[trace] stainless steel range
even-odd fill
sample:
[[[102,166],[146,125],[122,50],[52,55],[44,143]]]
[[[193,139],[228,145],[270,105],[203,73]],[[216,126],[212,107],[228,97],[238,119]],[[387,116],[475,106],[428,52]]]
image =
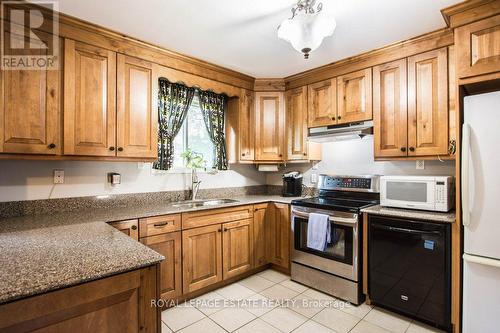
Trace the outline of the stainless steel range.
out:
[[[318,185],[319,197],[296,200],[292,201],[292,212],[293,242],[291,272],[291,276],[293,280],[354,304],[360,304],[365,300],[362,291],[361,256],[362,222],[360,209],[379,203],[379,176],[342,176],[320,175]],[[323,252],[307,247],[307,237],[309,213],[318,213],[328,215],[330,223],[330,240]]]

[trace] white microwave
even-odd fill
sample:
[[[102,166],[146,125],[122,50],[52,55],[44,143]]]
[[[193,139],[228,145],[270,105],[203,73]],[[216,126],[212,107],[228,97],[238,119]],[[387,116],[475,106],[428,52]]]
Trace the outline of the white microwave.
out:
[[[380,206],[415,209],[432,211],[447,212],[453,208],[454,202],[454,178],[450,176],[382,176],[380,179]]]

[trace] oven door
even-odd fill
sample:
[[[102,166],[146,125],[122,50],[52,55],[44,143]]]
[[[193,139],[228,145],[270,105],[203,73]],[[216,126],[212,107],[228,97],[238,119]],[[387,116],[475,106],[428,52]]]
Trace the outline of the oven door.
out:
[[[392,176],[390,177],[382,177],[380,183],[381,188],[380,199],[380,204],[383,206],[427,210],[435,210],[435,182],[434,178],[428,177],[418,177],[418,179],[409,177],[399,176]]]
[[[358,282],[358,243],[359,239],[358,224],[358,215],[353,213],[323,210],[303,207],[292,206],[292,218],[293,238],[292,261],[339,276]],[[331,238],[332,242],[327,245],[325,251],[318,251],[307,247],[307,233],[309,212],[329,215],[331,226]]]

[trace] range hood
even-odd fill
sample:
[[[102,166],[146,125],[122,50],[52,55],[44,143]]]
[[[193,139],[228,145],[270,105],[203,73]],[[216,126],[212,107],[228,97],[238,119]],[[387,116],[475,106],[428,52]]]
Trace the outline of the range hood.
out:
[[[373,121],[365,121],[363,122],[358,122],[339,125],[334,125],[322,127],[310,128],[308,131],[308,140],[311,142],[325,142],[358,139],[362,138],[367,135],[373,135]]]

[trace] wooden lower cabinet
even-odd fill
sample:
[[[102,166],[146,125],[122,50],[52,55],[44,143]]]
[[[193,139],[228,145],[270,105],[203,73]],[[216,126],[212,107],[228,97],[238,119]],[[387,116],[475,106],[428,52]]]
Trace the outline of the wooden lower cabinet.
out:
[[[290,262],[290,243],[291,233],[289,208],[289,204],[271,203],[269,206],[269,218],[268,222],[269,226],[268,242],[269,246],[268,258],[269,262],[286,269],[290,267],[289,260]]]
[[[222,280],[222,228],[220,224],[208,226],[182,231],[182,252],[183,292],[186,294],[213,284]]]
[[[238,221],[226,223],[222,224],[223,232],[222,245],[223,279],[227,279],[241,274],[252,269],[253,267],[253,219],[246,219]]]
[[[181,254],[181,231],[141,238],[141,242],[145,245],[164,256],[165,260],[160,265],[160,293],[162,299],[174,299],[182,295],[182,277]]]
[[[271,204],[265,203],[262,204],[254,205],[253,230],[253,246],[254,266],[259,267],[268,264],[267,252],[267,248],[268,244],[267,239],[268,229],[267,216],[269,215],[267,212],[268,206]]]
[[[139,234],[138,225],[139,223],[137,219],[132,220],[120,221],[115,222],[111,222],[108,224],[136,240],[139,240]]]
[[[0,332],[9,332],[66,333],[64,332],[97,333],[120,332],[125,333],[150,332],[160,332],[160,308],[151,306],[151,300],[158,298],[157,277],[157,265],[101,279],[4,304],[0,306]]]

